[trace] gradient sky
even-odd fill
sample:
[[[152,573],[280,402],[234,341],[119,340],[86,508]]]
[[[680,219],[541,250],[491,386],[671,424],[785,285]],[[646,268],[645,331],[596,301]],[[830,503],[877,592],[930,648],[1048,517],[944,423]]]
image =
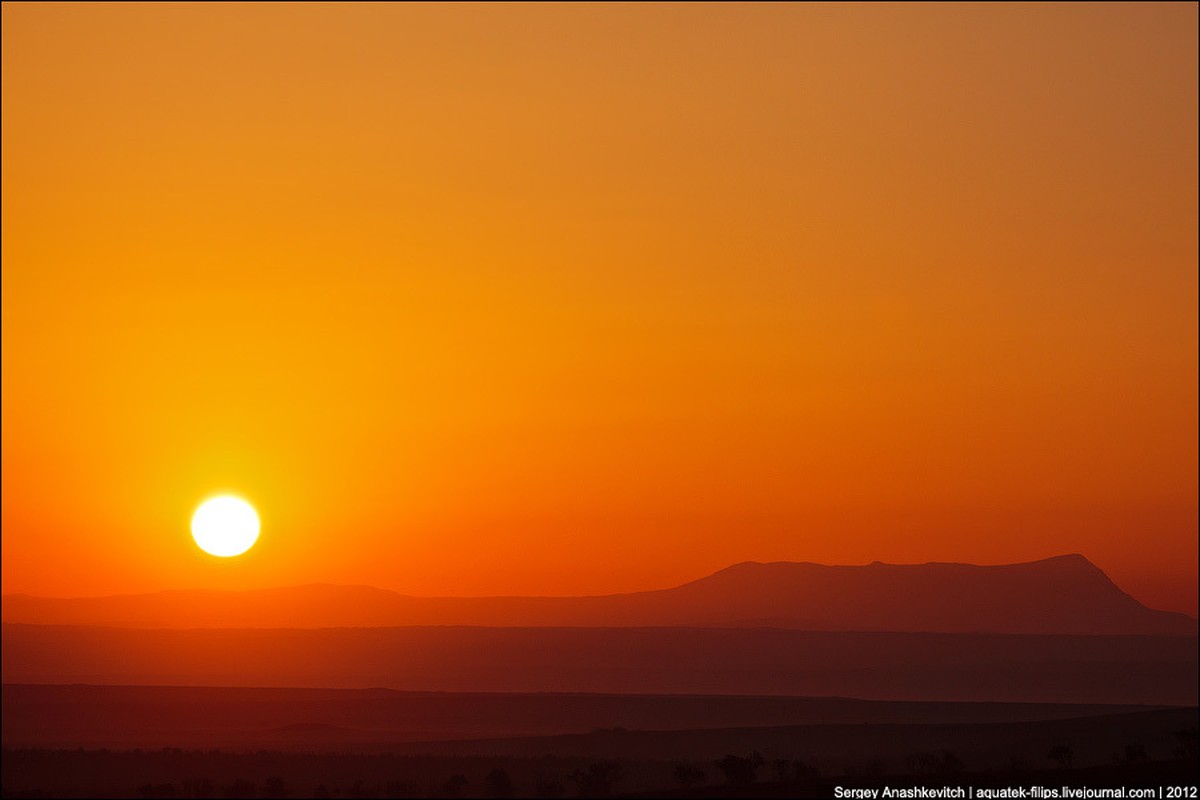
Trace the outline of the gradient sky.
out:
[[[780,5],[546,6],[5,4],[3,11],[3,591],[79,596],[190,587],[243,588],[313,582],[370,584],[416,594],[593,594],[673,585],[741,560],[1009,562],[1080,551],[1150,606],[1197,611],[1197,5]],[[217,490],[234,490],[258,506],[264,535],[247,556],[220,561],[195,549],[187,523],[198,501]]]

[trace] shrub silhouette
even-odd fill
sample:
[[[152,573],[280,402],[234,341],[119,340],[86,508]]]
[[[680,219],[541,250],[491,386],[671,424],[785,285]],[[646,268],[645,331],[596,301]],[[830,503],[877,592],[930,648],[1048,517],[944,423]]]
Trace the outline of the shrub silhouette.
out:
[[[539,777],[536,781],[534,792],[535,797],[540,798],[557,798],[562,797],[565,793],[565,788],[562,782],[556,778]]]
[[[705,777],[705,772],[686,762],[681,762],[676,765],[673,771],[673,778],[683,789],[687,790],[704,781]]]
[[[254,782],[242,779],[239,779],[223,787],[223,796],[227,798],[255,798],[257,787]]]
[[[203,778],[184,780],[182,783],[182,796],[190,798],[209,798],[213,797],[215,790],[215,784],[207,777]]]
[[[463,789],[469,781],[462,774],[455,774],[442,785],[442,790],[446,797],[455,798],[460,796]]]
[[[941,762],[935,754],[927,752],[920,752],[907,755],[903,759],[905,767],[909,774],[934,773],[939,767]]]
[[[513,784],[508,772],[501,768],[493,768],[485,778],[485,784],[487,796],[493,798],[504,798],[511,797],[513,793]]]
[[[418,789],[416,785],[410,782],[409,781],[389,781],[384,788],[384,796],[391,798],[403,798],[414,797],[418,795]]]
[[[1071,768],[1074,757],[1074,753],[1072,748],[1064,744],[1060,744],[1051,748],[1047,755],[1048,759],[1058,762],[1064,768]]]
[[[1129,743],[1124,749],[1124,755],[1123,762],[1129,764],[1138,763],[1147,760],[1147,754],[1144,747],[1139,743]]]
[[[822,772],[816,767],[811,765],[800,759],[796,759],[793,763],[793,770],[794,780],[804,782],[810,782],[819,778]]]
[[[568,776],[577,785],[579,797],[606,797],[610,795],[614,785],[621,776],[621,769],[619,763],[606,761],[589,764],[586,770],[576,770]]]
[[[263,798],[287,798],[287,793],[286,782],[281,778],[277,776],[271,776],[265,781],[262,794]]]
[[[1194,726],[1189,728],[1178,730],[1173,732],[1174,737],[1178,743],[1175,753],[1176,757],[1192,760],[1196,759],[1198,754],[1198,728]]]
[[[723,773],[728,784],[732,786],[747,786],[755,783],[757,770],[764,762],[763,756],[755,750],[749,757],[745,758],[730,754],[715,762],[716,767]]]

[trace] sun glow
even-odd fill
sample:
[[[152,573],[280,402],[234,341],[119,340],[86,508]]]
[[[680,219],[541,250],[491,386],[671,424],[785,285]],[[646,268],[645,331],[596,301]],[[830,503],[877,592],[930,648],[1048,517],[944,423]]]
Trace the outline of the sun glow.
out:
[[[194,514],[191,523],[192,536],[201,549],[214,556],[229,557],[240,555],[250,549],[255,543],[259,535],[260,525],[257,514],[250,504],[238,497],[228,495],[211,498],[200,505]]]

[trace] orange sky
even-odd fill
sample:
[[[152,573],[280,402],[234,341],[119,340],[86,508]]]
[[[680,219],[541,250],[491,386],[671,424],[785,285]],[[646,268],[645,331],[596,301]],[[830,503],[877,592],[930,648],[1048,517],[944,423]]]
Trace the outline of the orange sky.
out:
[[[753,6],[75,5],[4,3],[3,23],[3,591],[77,596],[188,587],[243,588],[312,582],[363,583],[419,594],[591,593],[668,586],[741,560],[1008,562],[1081,551],[1149,605],[1197,611],[1197,5]],[[223,488],[244,495],[261,511],[263,538],[247,556],[219,561],[194,548],[187,522],[200,499]]]

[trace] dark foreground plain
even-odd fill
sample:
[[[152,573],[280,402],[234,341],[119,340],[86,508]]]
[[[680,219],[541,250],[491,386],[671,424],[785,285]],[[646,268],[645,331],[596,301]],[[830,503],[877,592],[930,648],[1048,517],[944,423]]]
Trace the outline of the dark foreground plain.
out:
[[[5,749],[0,773],[6,797],[306,797],[485,797],[530,796],[762,797],[833,796],[834,787],[927,786],[1131,786],[1196,785],[1196,708],[1185,708],[1011,723],[935,724],[835,724],[676,731],[606,730],[582,735],[410,743],[379,752],[359,752],[350,747],[336,752],[223,749]]]
[[[416,691],[487,692],[596,692],[626,694],[737,694],[858,697],[866,699],[1196,705],[1199,668],[1196,636],[881,633],[812,632],[771,628],[521,628],[443,627],[296,629],[173,630],[5,624],[0,659],[5,682],[159,685],[370,688],[382,687]]]
[[[629,756],[621,748],[668,730],[667,738],[708,754],[729,748],[730,730],[744,730],[751,741],[758,731],[773,731],[772,736],[804,736],[806,731],[819,730],[823,741],[803,744],[809,751],[865,726],[966,726],[1119,716],[1142,712],[1175,714],[1178,708],[1129,705],[872,701],[834,697],[567,694],[561,693],[449,693],[367,690],[4,684],[0,708],[5,748],[211,749],[337,751],[377,752],[435,747],[441,752],[470,752],[477,744],[466,743],[464,751],[455,750],[454,740],[493,740],[487,751],[520,754],[526,748],[540,749],[539,738],[551,737],[550,750],[588,755]]]

